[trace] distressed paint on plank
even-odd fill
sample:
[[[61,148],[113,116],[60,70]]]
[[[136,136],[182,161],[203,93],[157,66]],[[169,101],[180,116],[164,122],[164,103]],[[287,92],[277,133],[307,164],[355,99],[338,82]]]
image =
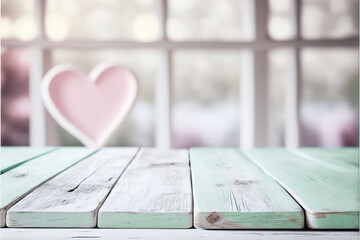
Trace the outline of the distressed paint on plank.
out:
[[[2,240],[17,240],[21,239],[32,240],[68,240],[83,239],[92,240],[90,239],[107,240],[133,239],[142,240],[182,240],[187,239],[191,240],[195,239],[218,240],[232,240],[236,239],[245,240],[358,240],[359,233],[355,231],[316,231],[298,230],[286,231],[254,230],[250,231],[244,230],[234,231],[236,230],[207,231],[199,229],[96,229],[98,228],[90,229],[30,229],[6,228],[0,230]]]
[[[67,148],[62,148],[41,156],[31,161],[25,163],[1,175],[0,174],[1,190],[0,215],[0,226],[5,226],[5,216],[6,212],[11,206],[28,193],[41,184],[88,156],[95,151],[91,149],[82,147],[65,147]]]
[[[140,151],[119,180],[99,211],[98,224],[99,228],[188,228],[192,227],[192,200],[190,172],[188,154],[186,150],[141,149]]]
[[[22,164],[39,156],[47,153],[53,150],[54,150],[54,148],[48,147],[1,147],[1,165],[0,174],[2,174]]]
[[[103,202],[109,193],[113,186],[137,152],[138,148],[105,148],[94,154],[36,189],[8,210],[7,214],[6,223],[7,227],[95,227],[97,222],[97,212]]]
[[[244,150],[245,154],[261,167],[263,170],[275,179],[295,198],[306,211],[306,223],[309,228],[318,229],[356,229],[359,227],[358,186],[359,167],[348,163],[355,162],[353,153],[346,154],[341,151],[337,153],[331,151],[327,153],[325,149],[323,153],[316,154],[321,158],[305,156],[306,153],[299,154],[299,150],[269,149]],[[341,156],[344,160],[337,160],[336,155]]]
[[[192,172],[194,203],[194,225],[196,228],[213,229],[299,229],[304,227],[304,217],[302,209],[280,185],[261,171],[256,165],[236,149],[194,148],[190,150],[190,157]]]

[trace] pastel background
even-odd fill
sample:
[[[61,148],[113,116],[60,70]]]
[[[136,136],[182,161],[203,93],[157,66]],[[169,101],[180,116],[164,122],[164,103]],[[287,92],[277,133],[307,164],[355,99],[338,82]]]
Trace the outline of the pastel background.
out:
[[[333,147],[358,145],[358,8],[357,0],[204,0],[54,0],[1,0],[1,35],[2,39],[1,58],[1,144],[5,146],[12,145],[81,145],[78,141],[61,129],[46,112],[41,103],[39,86],[43,75],[54,65],[71,62],[87,73],[100,62],[109,61],[128,66],[137,76],[140,86],[139,94],[133,109],[118,131],[112,137],[109,144],[115,146],[146,146],[184,148],[196,146],[284,147],[314,146]]]

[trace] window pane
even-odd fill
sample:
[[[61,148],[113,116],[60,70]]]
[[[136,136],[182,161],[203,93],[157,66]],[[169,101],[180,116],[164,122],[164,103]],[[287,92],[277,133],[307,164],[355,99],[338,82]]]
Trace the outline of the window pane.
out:
[[[302,21],[302,29],[303,37],[308,39],[329,38],[339,38],[357,36],[359,32],[358,17],[359,15],[358,0],[303,0]]]
[[[2,64],[1,65],[1,144],[5,146],[18,145],[29,145],[29,125],[30,109],[29,86],[29,51],[26,49],[6,49],[2,50],[1,59]]]
[[[285,40],[290,39],[295,37],[296,31],[294,21],[293,23],[294,17],[294,13],[293,8],[294,4],[294,0],[269,0],[269,14],[268,29],[270,37],[276,40]]]
[[[53,64],[70,63],[78,67],[85,72],[89,72],[98,64],[105,61],[113,63],[118,63],[128,67],[133,71],[137,78],[139,85],[139,90],[137,98],[133,108],[120,127],[114,134],[109,141],[109,145],[118,146],[154,146],[154,82],[156,78],[158,63],[158,53],[151,51],[135,51],[117,50],[88,50],[84,51],[56,50],[53,53]],[[79,145],[79,142],[61,130],[61,143],[64,145]]]
[[[12,38],[20,40],[27,41],[34,39],[37,33],[37,27],[35,22],[34,13],[34,0],[1,0],[1,38]]]
[[[267,106],[268,106],[269,115],[268,124],[268,146],[275,147],[285,146],[285,91],[286,83],[291,76],[291,72],[292,67],[290,66],[291,62],[289,60],[291,56],[291,49],[277,49],[269,52],[268,56],[269,72],[268,97],[269,101]]]
[[[241,55],[240,51],[184,51],[174,53],[174,74],[172,119],[173,127],[174,147],[182,148],[186,148],[194,146],[238,146],[239,132],[239,85],[240,61]]]
[[[247,32],[253,23],[245,20],[252,14],[248,12],[250,8],[246,8],[250,1],[228,0],[195,0],[169,0],[168,7],[169,7],[168,34],[171,39],[176,40],[234,40],[247,40],[251,38],[250,33]]]
[[[95,0],[91,1],[85,0],[47,0],[46,28],[47,36],[52,40],[59,41],[67,39],[85,39],[104,40],[119,39],[145,41],[150,41],[158,39],[160,35],[160,28],[159,19],[157,15],[158,0]]]
[[[304,146],[325,146],[329,147],[342,146],[356,146],[358,142],[358,56],[357,49],[307,49],[302,52],[303,75],[301,116],[303,131]]]

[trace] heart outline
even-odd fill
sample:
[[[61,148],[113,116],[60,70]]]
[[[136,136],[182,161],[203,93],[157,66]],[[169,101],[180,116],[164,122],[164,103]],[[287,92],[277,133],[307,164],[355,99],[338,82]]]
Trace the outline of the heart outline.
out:
[[[137,96],[138,86],[138,82],[134,74],[131,70],[124,66],[117,64],[103,63],[98,65],[87,75],[83,72],[74,66],[69,64],[61,64],[54,67],[49,70],[45,75],[42,82],[41,89],[41,93],[43,102],[50,115],[55,119],[58,124],[83,144],[88,147],[97,149],[103,147],[108,141],[110,137],[118,128],[121,124],[132,108],[135,102]],[[65,71],[74,71],[78,72],[87,76],[89,80],[95,83],[100,75],[106,70],[112,67],[118,67],[122,68],[128,72],[132,78],[134,86],[132,97],[126,99],[124,110],[119,111],[115,118],[97,141],[93,140],[85,133],[78,128],[67,119],[58,109],[52,99],[49,91],[52,80],[59,74]]]

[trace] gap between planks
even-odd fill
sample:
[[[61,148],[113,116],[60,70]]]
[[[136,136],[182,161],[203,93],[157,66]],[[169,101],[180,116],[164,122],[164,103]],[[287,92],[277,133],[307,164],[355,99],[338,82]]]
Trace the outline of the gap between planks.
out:
[[[50,147],[1,147],[1,157],[0,166],[1,166],[0,170],[0,174],[2,174],[10,170],[38,157],[48,153],[52,151],[56,150],[56,148]]]

